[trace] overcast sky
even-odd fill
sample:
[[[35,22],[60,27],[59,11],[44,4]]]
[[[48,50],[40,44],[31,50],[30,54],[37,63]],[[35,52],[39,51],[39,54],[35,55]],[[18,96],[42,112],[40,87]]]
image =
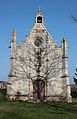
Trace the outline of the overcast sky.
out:
[[[68,39],[69,47],[69,74],[70,78],[74,75],[75,69],[77,66],[77,24],[72,22],[71,18],[70,17],[72,14],[77,15],[77,0],[0,0],[0,80],[4,80],[7,81],[8,79],[8,75],[10,68],[10,50],[8,47],[10,43],[11,39],[11,33],[13,28],[15,28],[17,33],[17,40],[18,44],[22,44],[22,42],[25,38],[25,35],[28,35],[31,30],[33,26],[36,15],[39,7],[41,8],[45,19],[45,24],[49,32],[56,41],[58,45],[61,45],[61,40],[64,36],[65,37]]]

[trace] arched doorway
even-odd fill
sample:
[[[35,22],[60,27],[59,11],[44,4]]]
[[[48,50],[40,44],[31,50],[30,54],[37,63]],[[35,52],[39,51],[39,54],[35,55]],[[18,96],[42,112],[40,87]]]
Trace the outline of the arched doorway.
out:
[[[33,83],[33,100],[37,101],[38,100],[43,101],[45,98],[45,82],[42,80],[35,80]]]

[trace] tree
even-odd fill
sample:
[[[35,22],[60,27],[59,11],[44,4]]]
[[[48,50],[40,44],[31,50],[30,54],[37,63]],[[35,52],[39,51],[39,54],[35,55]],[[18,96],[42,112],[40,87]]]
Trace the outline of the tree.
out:
[[[71,18],[74,23],[77,23],[77,16],[71,15]]]
[[[70,16],[73,22],[76,23],[77,23],[77,9],[75,9],[73,14],[70,15],[72,16]]]
[[[77,84],[77,72],[77,68],[75,69],[76,71],[75,75],[76,77],[73,77],[75,84]]]

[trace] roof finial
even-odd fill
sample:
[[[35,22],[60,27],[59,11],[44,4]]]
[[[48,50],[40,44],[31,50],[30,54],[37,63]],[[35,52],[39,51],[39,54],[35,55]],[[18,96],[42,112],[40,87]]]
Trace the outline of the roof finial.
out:
[[[42,12],[40,6],[38,9],[38,15],[42,15]]]
[[[13,33],[16,32],[16,31],[13,27]]]

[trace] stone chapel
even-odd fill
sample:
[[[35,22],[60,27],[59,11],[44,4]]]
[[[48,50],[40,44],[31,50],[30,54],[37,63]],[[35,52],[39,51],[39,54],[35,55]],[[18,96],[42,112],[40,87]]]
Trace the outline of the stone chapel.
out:
[[[21,45],[17,45],[16,36],[16,32],[17,31],[13,30],[12,35],[10,46],[11,51],[10,56],[10,68],[8,84],[7,89],[7,98],[11,100],[19,100],[38,101],[60,101],[71,102],[70,88],[68,72],[68,44],[67,39],[63,38],[62,41],[62,46],[58,46],[52,37],[47,30],[44,23],[44,17],[41,10],[39,9],[37,14],[36,17],[34,25],[30,33],[26,37],[24,41]]]

